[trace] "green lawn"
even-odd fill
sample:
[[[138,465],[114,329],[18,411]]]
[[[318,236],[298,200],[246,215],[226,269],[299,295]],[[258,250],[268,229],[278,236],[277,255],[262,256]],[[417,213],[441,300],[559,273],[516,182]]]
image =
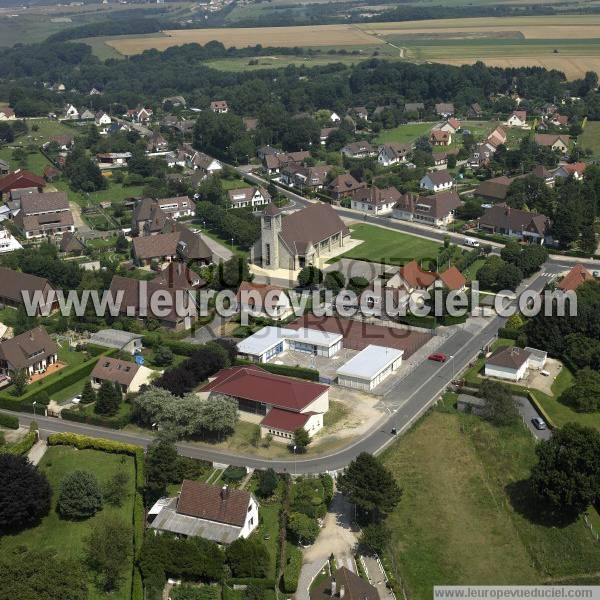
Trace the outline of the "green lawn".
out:
[[[568,525],[545,523],[530,514],[532,504],[524,481],[535,461],[534,440],[521,424],[509,428],[497,429],[475,416],[458,414],[446,408],[430,414],[382,455],[382,460],[393,473],[403,490],[402,499],[385,524],[392,532],[392,541],[387,557],[397,579],[401,578],[410,598],[431,599],[433,585],[485,585],[550,583],[554,580],[598,572],[600,568],[600,546],[594,541],[582,520]]]
[[[376,138],[375,142],[382,143],[392,142],[405,143],[410,143],[423,136],[427,135],[436,122],[425,122],[421,123],[415,123],[399,125],[396,128],[382,131]]]
[[[588,121],[584,129],[583,133],[579,138],[578,145],[584,149],[592,149],[594,158],[600,158],[600,121]]]
[[[479,270],[485,263],[485,259],[481,258],[476,260],[468,267],[463,271],[463,275],[469,280],[473,280],[476,276]]]
[[[412,260],[430,259],[435,260],[442,245],[422,238],[391,230],[367,224],[358,224],[351,226],[352,238],[364,240],[360,245],[345,253],[342,257],[373,262],[400,265]]]
[[[22,545],[38,550],[54,550],[63,557],[84,560],[84,539],[89,533],[91,525],[103,515],[117,515],[130,525],[132,519],[135,478],[134,461],[132,457],[89,450],[79,450],[65,446],[56,446],[48,449],[40,464],[40,469],[47,475],[53,490],[51,510],[39,526],[14,536],[7,536],[0,538],[0,551],[4,552]],[[117,471],[125,471],[129,477],[128,493],[121,507],[106,505],[100,513],[85,521],[75,522],[60,519],[55,509],[60,481],[69,473],[79,468],[94,473],[103,486]],[[90,600],[111,598],[115,600],[129,600],[131,588],[131,564],[133,552],[133,540],[124,573],[124,578],[118,591],[108,595],[96,589],[90,573],[89,592]]]
[[[238,178],[230,179],[221,178],[221,183],[224,190],[236,189],[241,188],[246,188],[251,187],[247,182],[242,179]]]
[[[140,197],[143,191],[143,186],[125,186],[121,183],[114,183],[108,178],[109,184],[108,189],[94,192],[88,194],[71,190],[68,181],[65,179],[56,180],[53,184],[57,189],[67,192],[70,200],[75,202],[83,207],[93,206],[102,202],[108,201],[112,203],[121,202],[127,198]]]
[[[265,544],[268,550],[270,558],[270,568],[267,574],[267,578],[275,580],[277,555],[279,551],[279,516],[281,508],[281,503],[277,501],[278,502],[266,503],[261,504],[259,511],[260,513],[260,525],[257,531],[260,538]]]
[[[12,327],[16,324],[16,316],[17,312],[14,308],[6,307],[0,310],[0,323],[1,323],[7,326]]]

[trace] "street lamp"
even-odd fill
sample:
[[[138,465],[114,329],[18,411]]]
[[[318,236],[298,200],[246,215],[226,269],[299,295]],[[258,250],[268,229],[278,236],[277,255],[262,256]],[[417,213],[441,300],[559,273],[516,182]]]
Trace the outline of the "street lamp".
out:
[[[234,239],[232,236],[231,241],[231,245],[233,249],[234,243]]]
[[[34,420],[36,416],[36,407],[37,401],[33,401],[32,404],[33,408]]]
[[[294,460],[294,476],[296,476],[296,450],[297,446],[295,445],[293,446]]]

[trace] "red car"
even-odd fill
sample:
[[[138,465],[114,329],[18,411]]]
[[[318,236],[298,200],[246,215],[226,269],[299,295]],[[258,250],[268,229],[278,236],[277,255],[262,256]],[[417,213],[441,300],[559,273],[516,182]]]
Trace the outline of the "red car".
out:
[[[428,356],[428,360],[430,360],[438,362],[444,362],[446,361],[448,357],[443,353],[434,353]]]

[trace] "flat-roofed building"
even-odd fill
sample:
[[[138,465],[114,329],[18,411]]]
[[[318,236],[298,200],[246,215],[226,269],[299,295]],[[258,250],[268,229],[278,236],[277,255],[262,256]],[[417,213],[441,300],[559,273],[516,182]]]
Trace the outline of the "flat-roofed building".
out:
[[[337,384],[347,387],[367,391],[371,391],[402,365],[403,350],[370,344],[337,370]]]

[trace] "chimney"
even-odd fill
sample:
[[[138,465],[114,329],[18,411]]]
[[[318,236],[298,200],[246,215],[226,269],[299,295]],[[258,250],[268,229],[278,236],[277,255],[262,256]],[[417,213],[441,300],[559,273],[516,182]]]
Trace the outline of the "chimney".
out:
[[[331,594],[330,594],[333,598],[336,594],[337,590],[337,586],[335,578],[332,578],[331,583]]]
[[[339,596],[340,600],[341,600],[344,598],[345,594],[345,586],[341,584],[339,592]]]
[[[221,496],[222,500],[226,500],[229,495],[229,489],[227,485],[223,485],[221,492]]]

